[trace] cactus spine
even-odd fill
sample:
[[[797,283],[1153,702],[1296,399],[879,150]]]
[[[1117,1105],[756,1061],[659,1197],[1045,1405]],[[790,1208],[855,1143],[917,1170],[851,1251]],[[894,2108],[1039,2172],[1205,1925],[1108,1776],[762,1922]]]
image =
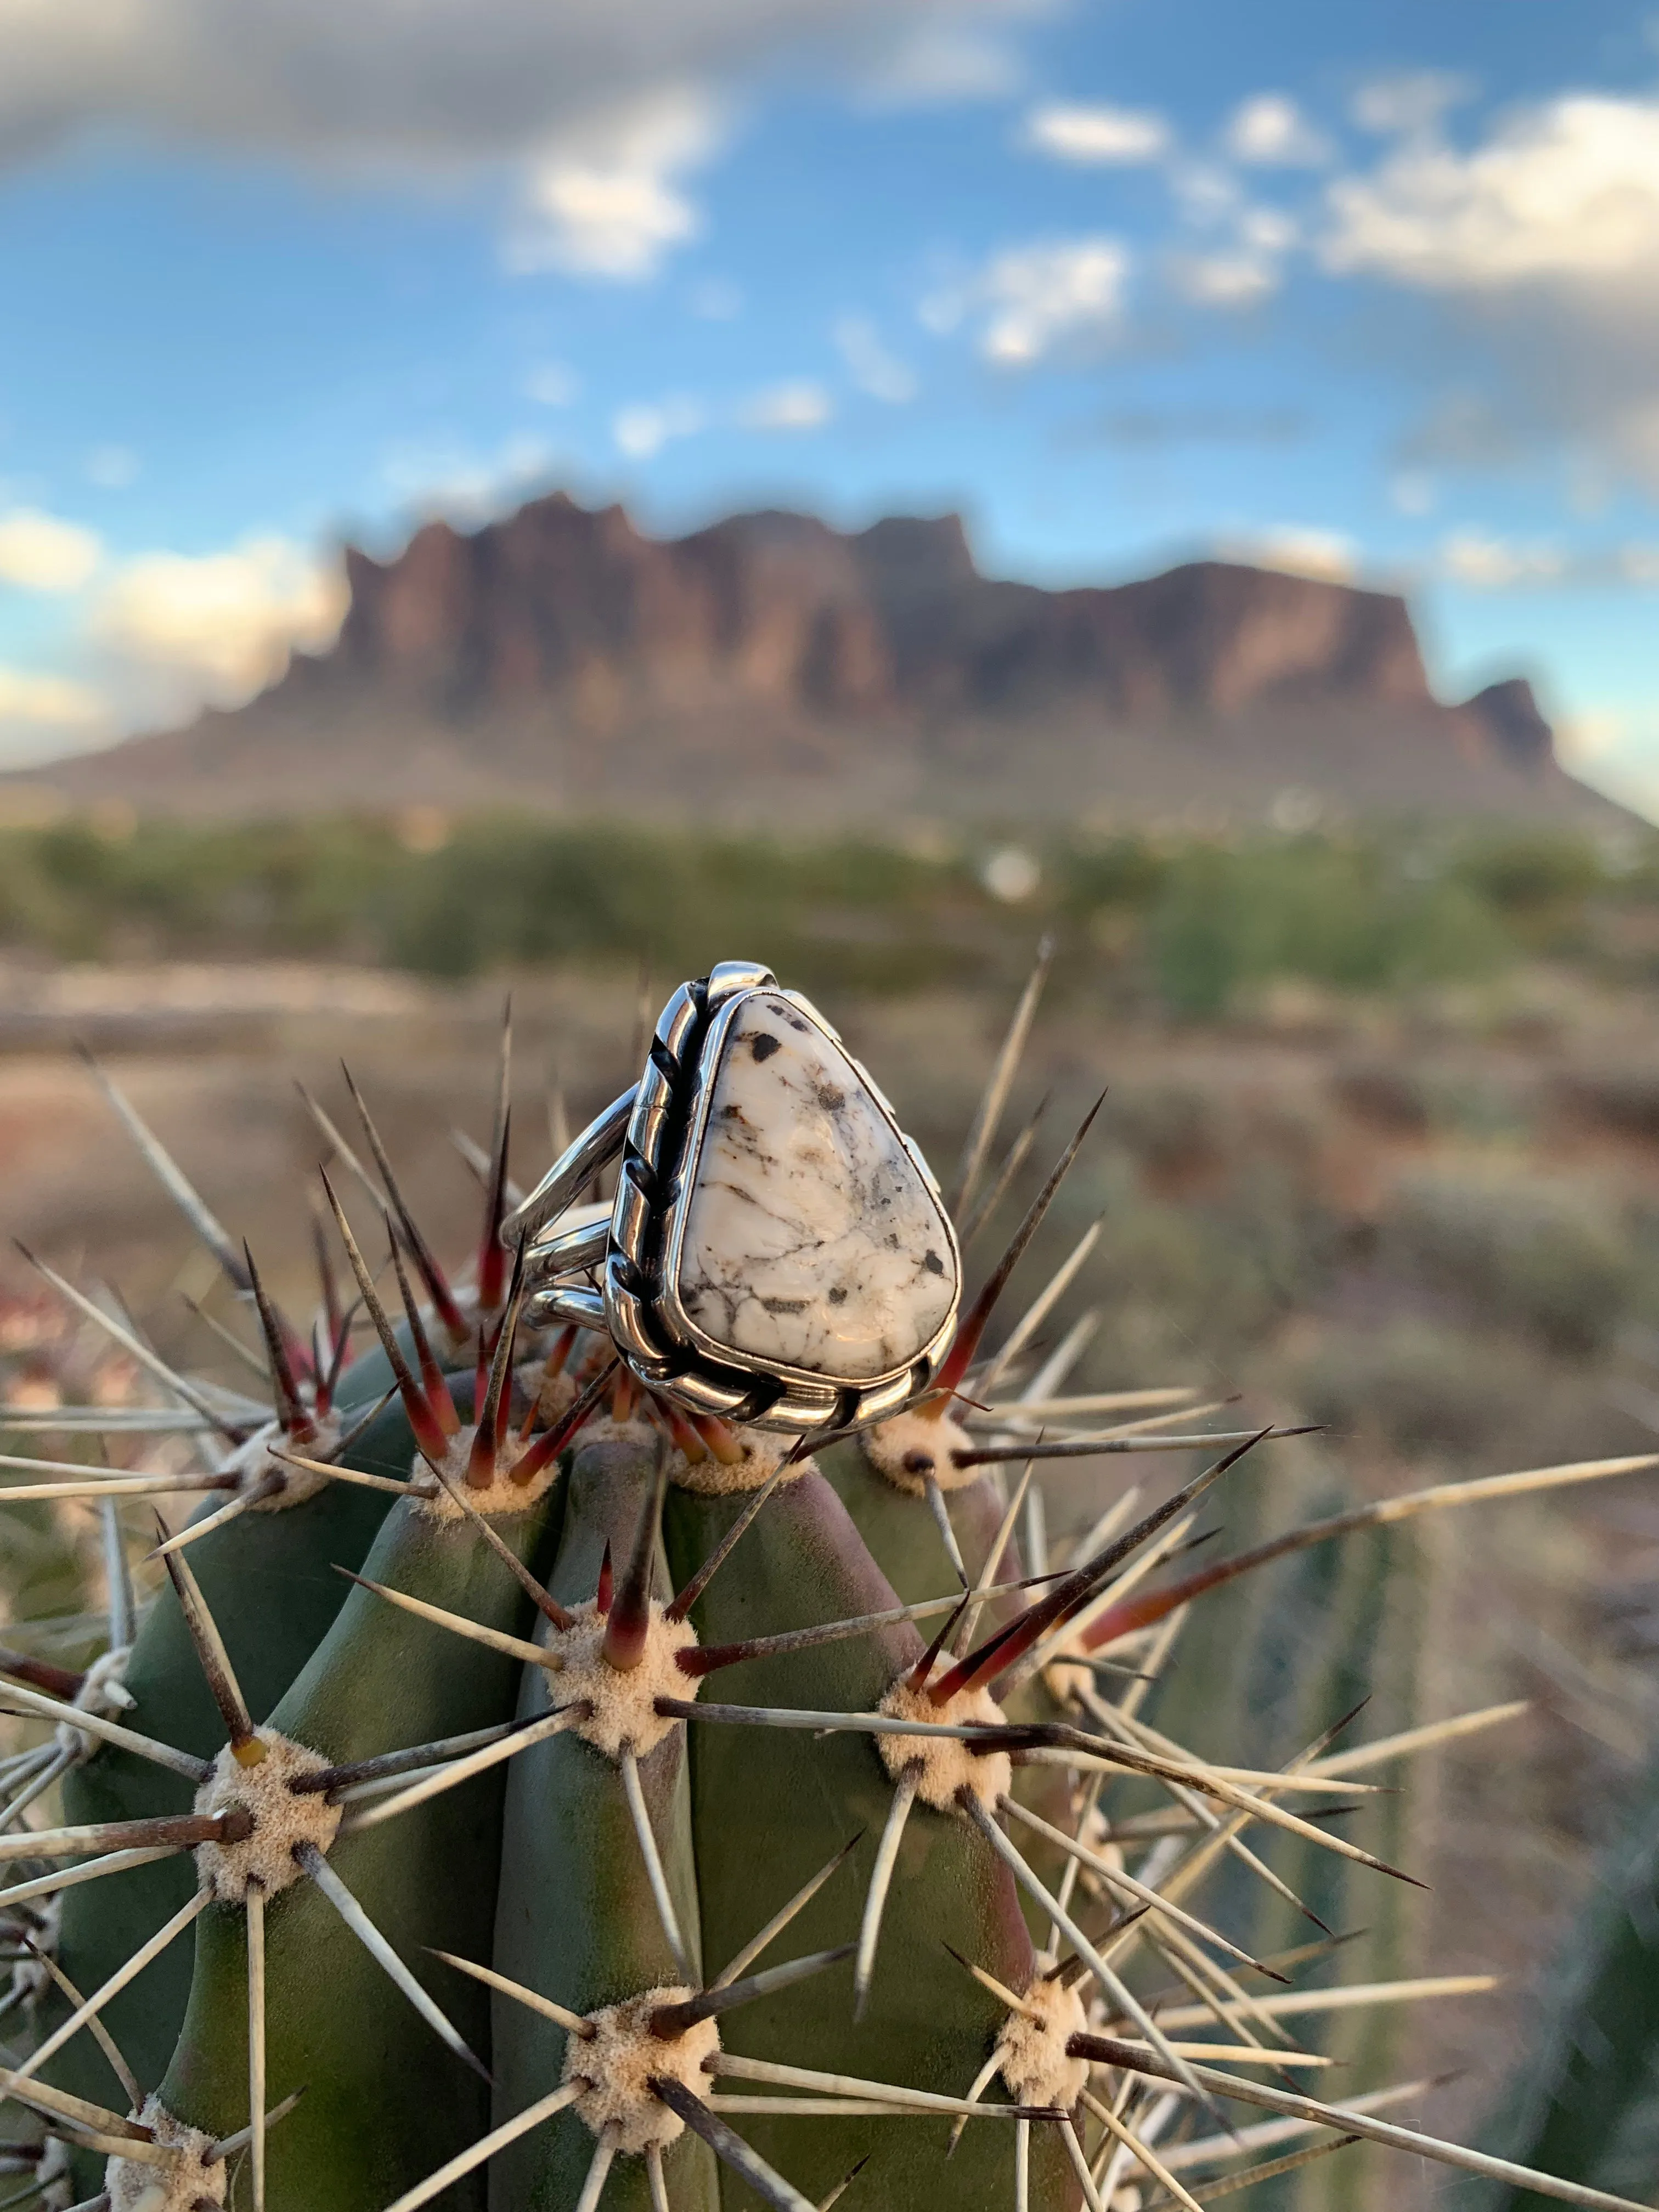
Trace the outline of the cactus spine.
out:
[[[1278,2084],[1316,2079],[1318,1994],[1282,1996],[1285,1926],[1397,1871],[1320,1816],[1365,1796],[1359,1773],[1472,1723],[1467,1717],[1341,1751],[1328,1737],[1348,1693],[1395,1665],[1378,1576],[1364,1569],[1328,1582],[1317,1713],[1287,1690],[1270,1733],[1226,1738],[1286,1675],[1271,1612],[1253,1622],[1233,1703],[1161,1683],[1182,1624],[1248,1569],[1394,1519],[1654,1462],[1606,1462],[1448,1486],[1311,1522],[1210,1566],[1179,1559],[1210,1490],[1246,1494],[1272,1431],[1204,1429],[1193,1392],[1152,1393],[1158,1407],[1063,1400],[1066,1352],[1037,1359],[1036,1336],[1097,1232],[988,1357],[996,1304],[1089,1127],[1067,1146],[917,1402],[822,1448],[696,1412],[643,1388],[599,1338],[539,1321],[501,1243],[509,1143],[504,1054],[477,1268],[459,1288],[432,1255],[361,1098],[371,1170],[317,1108],[331,1158],[369,1192],[389,1242],[395,1319],[335,1188],[326,1197],[357,1291],[347,1312],[325,1267],[322,1315],[307,1346],[125,1100],[117,1107],[258,1318],[270,1396],[256,1403],[149,1364],[188,1436],[210,1443],[198,1517],[160,1545],[165,1577],[136,1621],[120,1542],[112,1549],[110,1657],[84,1675],[9,1655],[7,1700],[61,1735],[61,1775],[28,1748],[0,1829],[0,1909],[17,1941],[12,2015],[28,2033],[0,2086],[34,2132],[18,2138],[46,2212],[749,2212],[749,2207],[1043,2212],[1193,2197],[1218,2168],[1262,2182],[1366,2135],[1585,2206],[1625,2201],[1415,2135],[1382,2116],[1397,2086],[1335,2107]],[[1045,1460],[1172,1451],[1188,1479],[1123,1493],[1051,1565],[1035,1473]],[[1018,1013],[957,1178],[957,1220],[983,1219],[1004,1179],[990,1158],[1042,971]],[[1264,2106],[1302,2140],[1255,2164],[1237,2104]],[[133,1493],[94,1469],[57,1477],[98,1503],[118,1538]],[[1270,1868],[1256,1846],[1273,1831],[1294,1855]]]

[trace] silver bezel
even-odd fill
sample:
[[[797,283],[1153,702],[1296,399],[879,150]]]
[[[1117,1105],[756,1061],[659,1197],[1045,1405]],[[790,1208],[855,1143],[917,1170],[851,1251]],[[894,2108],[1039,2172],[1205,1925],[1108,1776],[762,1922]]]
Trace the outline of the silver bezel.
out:
[[[892,1413],[926,1388],[955,1332],[961,1297],[961,1255],[936,1182],[919,1150],[902,1132],[888,1101],[830,1024],[803,995],[781,988],[769,969],[735,962],[714,971],[700,1007],[694,987],[682,987],[665,1010],[630,1118],[602,1278],[605,1312],[618,1348],[643,1380],[700,1411],[741,1417],[756,1426],[789,1431],[848,1425]],[[957,1285],[948,1311],[933,1337],[913,1360],[875,1376],[836,1377],[745,1354],[713,1338],[685,1311],[678,1290],[686,1222],[708,1128],[714,1079],[730,1030],[748,1000],[759,996],[784,1000],[845,1056],[930,1191],[953,1262]],[[696,1037],[696,1051],[688,1066],[685,1048]]]

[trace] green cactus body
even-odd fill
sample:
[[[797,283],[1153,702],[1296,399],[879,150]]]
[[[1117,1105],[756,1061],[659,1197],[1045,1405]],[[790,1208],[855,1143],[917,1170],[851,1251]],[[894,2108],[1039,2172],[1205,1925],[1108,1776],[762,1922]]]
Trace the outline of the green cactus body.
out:
[[[1030,1942],[1012,1881],[962,1818],[918,1807],[906,1823],[868,2008],[854,2026],[841,1974],[817,2002],[788,1990],[733,2014],[722,2039],[731,2051],[960,2095],[984,2063],[1005,2014],[950,1954],[948,1945],[1019,1990],[1033,1971]],[[704,1947],[712,1961],[727,1957],[840,1847],[864,1831],[851,1863],[850,1892],[861,1896],[893,1796],[893,1785],[868,1736],[691,1723],[690,1761]],[[887,1609],[897,1601],[829,1481],[811,1470],[782,1486],[692,1613],[702,1644],[722,1644]],[[871,2198],[896,2212],[933,2212],[946,2189],[951,2205],[1001,2212],[1012,2198],[1012,2128],[992,2120],[972,2123],[948,2168],[943,2162],[951,2123],[906,2116],[891,2121],[762,2118],[745,2124],[744,2136],[800,2188],[822,2195],[868,2152]],[[742,1662],[714,1675],[705,1694],[726,1704],[869,1712],[921,1655],[915,1630],[902,1626],[794,1653]],[[665,1521],[673,1579],[682,1583],[726,1532],[744,1500],[672,1492]],[[851,1917],[846,1895],[828,1888],[794,1923],[802,1952],[845,1938]],[[1034,2146],[1034,2205],[1064,2203],[1070,2170],[1046,2130]],[[760,2203],[726,2179],[725,2212]]]
[[[853,1437],[824,1451],[815,1462],[841,1499],[868,1551],[900,1601],[907,1603],[945,1594],[959,1584],[936,1522],[923,1497],[899,1487],[872,1464],[866,1440]],[[1003,1518],[1004,1505],[990,1480],[982,1474],[945,1492],[949,1514],[969,1576],[978,1579]],[[1018,1544],[1012,1540],[996,1572],[999,1583],[1018,1579],[1021,1572]]]
[[[964,1565],[973,1583],[980,1583],[1006,1515],[1005,1501],[993,1474],[983,1470],[968,1478],[951,1468],[951,1453],[968,1445],[969,1439],[948,1413],[925,1423],[912,1413],[827,1449],[816,1462],[852,1516],[872,1558],[900,1599],[907,1603],[950,1593],[961,1586],[933,1514],[921,1492],[925,1474],[942,1472],[950,1486],[941,1492]],[[1055,1769],[1036,1767],[1015,1770],[1016,1796],[1050,1820],[1064,1820],[1067,1805],[1065,1776]],[[1049,1721],[1066,1717],[1036,1676],[1003,1701],[1010,1720]],[[1018,1582],[1025,1572],[1018,1534],[1010,1532],[990,1578],[999,1586]],[[1013,1616],[1020,1601],[1013,1595],[988,1600],[979,1615],[982,1633]],[[1048,1920],[1027,1897],[1018,1900],[1034,1942],[1046,1938]]]
[[[578,1735],[562,1735],[512,1762],[493,1957],[499,1972],[583,2014],[682,1980],[653,1900],[617,1764]],[[624,1559],[634,1537],[655,1452],[648,1433],[641,1445],[625,1431],[614,1440],[588,1443],[575,1453],[567,1478],[561,1544],[546,1588],[568,1607],[592,1599],[605,1553]],[[491,2166],[489,2203],[515,2212],[559,2212],[576,2202],[593,2154],[593,2138],[577,2113],[568,2112],[500,2154]],[[684,1729],[675,1727],[639,1765],[640,1779],[686,1948],[694,1964],[700,1963],[699,1912]],[[495,2000],[492,2041],[498,2122],[530,2105],[559,2081],[568,2033],[511,1999]],[[665,2156],[665,2174],[676,2212],[720,2212],[716,2164],[703,2143],[684,2133]],[[607,2186],[606,2208],[646,2212],[646,2178],[639,2159],[621,2160]],[[529,1667],[520,1698],[521,1717],[558,1700],[559,1678]],[[669,1596],[658,1565],[657,1595]]]
[[[1651,2195],[1659,2138],[1659,1773],[1651,1764],[1624,1813],[1621,1827],[1540,1990],[1551,2000],[1537,2048],[1518,2065],[1483,2136],[1487,2148],[1504,2156],[1578,2177],[1603,2190]],[[1547,2200],[1530,2190],[1489,2183],[1465,2186],[1457,2197],[1462,2212],[1540,2212]]]
[[[1224,1743],[1242,1764],[1273,1768],[1307,1749],[1334,1721],[1364,1705],[1364,1735],[1386,1737],[1416,1720],[1423,1591],[1412,1534],[1363,1530],[1344,1545],[1316,1547],[1203,1596],[1181,1626],[1158,1693],[1155,1718],[1161,1735],[1214,1757]],[[1307,1908],[1305,1914],[1236,1857],[1224,1857],[1206,1883],[1204,1916],[1255,1956],[1267,1958],[1338,1931],[1348,1939],[1310,1978],[1324,1983],[1380,1983],[1407,1970],[1403,1889],[1294,1836],[1255,1837],[1251,1848]],[[1226,1499],[1228,1531],[1242,1548],[1281,1528],[1293,1516],[1352,1506],[1352,1492],[1322,1466],[1310,1478],[1266,1468]],[[1264,2212],[1346,2212],[1358,2203],[1356,2173],[1334,2158],[1262,2182],[1256,2192]],[[1334,2051],[1367,2079],[1384,2079],[1398,2055],[1407,2024],[1398,2011],[1382,2007],[1338,2016]],[[1367,1844],[1396,1863],[1407,1863],[1406,1800],[1390,1793],[1367,1809]],[[1114,1800],[1127,1813],[1168,1802],[1155,1788],[1132,1784]],[[1043,1684],[1031,1685],[1052,1713],[1065,1710]],[[1054,1669],[1063,1692],[1067,1670]]]
[[[893,1479],[908,1443],[913,1447],[917,1421],[904,1418],[889,1426],[900,1438],[896,1451],[883,1430],[828,1448],[815,1462],[845,1506],[871,1556],[901,1601],[908,1603],[951,1593],[961,1586],[934,1516],[925,1498]],[[963,1561],[972,1583],[981,1582],[1006,1516],[1005,1502],[991,1474],[981,1472],[942,1492]],[[1015,1794],[1051,1819],[1063,1816],[1066,1807],[1064,1776],[1053,1769],[1018,1769]],[[1037,1677],[1003,1701],[1010,1719],[1049,1720],[1064,1717]],[[947,1414],[922,1431],[921,1449],[938,1464],[968,1439]],[[1011,1531],[990,1578],[999,1586],[1018,1582],[1025,1572],[1018,1535]],[[995,1627],[1018,1610],[1018,1599],[1012,1595],[988,1600],[978,1617],[985,1628]],[[1028,1899],[1020,1899],[1035,1941],[1046,1934],[1047,1923]]]
[[[263,1718],[276,1705],[328,1632],[350,1588],[333,1567],[360,1565],[386,1516],[386,1493],[340,1482],[281,1510],[249,1512],[190,1547],[189,1556],[252,1713]],[[193,1862],[184,1853],[64,1893],[59,1951],[63,1968],[83,1991],[96,1989],[185,1904],[196,1887]],[[165,1583],[143,1613],[123,1680],[137,1704],[131,1724],[156,1741],[210,1759],[224,1741],[224,1723],[210,1694],[173,1587]],[[190,1811],[192,1789],[187,1780],[125,1750],[106,1745],[65,1778],[62,1799],[67,1824],[128,1820]],[[190,1948],[175,1944],[111,2002],[106,2022],[141,2081],[154,2085],[167,2069],[185,2014],[191,1978]],[[401,1408],[384,1413],[348,1452],[347,1463],[373,1472],[405,1474],[413,1443]],[[77,2037],[49,2067],[49,2078],[72,2093],[101,2101],[110,2095],[114,2077],[94,2039]],[[51,2024],[68,2009],[59,2000],[43,2018]],[[97,2162],[82,2161],[83,2179],[96,2173]],[[198,1519],[221,1503],[210,1496]]]
[[[1236,1747],[1239,1763],[1274,1767],[1300,1753],[1336,1719],[1364,1704],[1364,1735],[1382,1737],[1409,1727],[1415,1719],[1421,1600],[1413,1535],[1364,1532],[1345,1545],[1316,1548],[1218,1592],[1194,1609],[1177,1640],[1156,1717],[1163,1733],[1216,1757],[1221,1744]],[[1263,1840],[1260,1854],[1330,1929],[1365,1931],[1336,1954],[1326,1975],[1344,1981],[1378,1982],[1401,1970],[1403,1889],[1295,1837]],[[1242,1944],[1262,1957],[1318,1937],[1322,1930],[1235,1860],[1218,1869],[1206,1895],[1209,1907]],[[1244,1542],[1285,1523],[1291,1505],[1317,1510],[1352,1504],[1352,1492],[1323,1472],[1312,1484],[1269,1477],[1228,1502],[1228,1521]],[[1393,1793],[1367,1809],[1367,1843],[1397,1863],[1406,1845],[1401,1800]],[[1344,2051],[1376,2071],[1389,2060],[1396,2015],[1361,2019],[1370,2045]],[[1280,2186],[1280,2202],[1311,2204],[1344,2186],[1340,2175],[1316,2169]]]
[[[270,2212],[339,2212],[378,2203],[442,2161],[489,2124],[486,2086],[446,2050],[310,1882],[298,1882],[271,1899],[266,1916],[271,2095],[307,2092],[284,2128],[271,2171]],[[456,1639],[361,1589],[353,1590],[304,1669],[270,1716],[270,1729],[338,1765],[480,1729],[513,1717],[519,1670],[511,1657]],[[499,1766],[386,1825],[338,1841],[327,1859],[381,1933],[424,1984],[437,1981],[428,1948],[489,1954],[506,1779]],[[246,1948],[240,1911],[216,1905],[200,1922],[189,2009],[160,2098],[167,2109],[193,2125],[225,2134],[246,2123]],[[519,1584],[469,1524],[436,1520],[422,1505],[397,1502],[365,1561],[365,1575],[393,1589],[513,1635],[525,1632],[531,1608]],[[487,2063],[489,2010],[483,1992],[445,1976],[440,2001],[471,2049]],[[499,1534],[525,1559],[545,1534],[551,1506],[544,1503],[502,1521]],[[474,2182],[456,2202],[483,2203],[482,2185]]]

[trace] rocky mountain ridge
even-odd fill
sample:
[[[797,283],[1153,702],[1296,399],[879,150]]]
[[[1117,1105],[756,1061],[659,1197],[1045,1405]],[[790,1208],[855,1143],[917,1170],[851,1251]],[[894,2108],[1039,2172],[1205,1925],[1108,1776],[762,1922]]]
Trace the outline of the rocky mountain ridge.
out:
[[[1200,561],[1122,586],[1051,590],[981,574],[959,516],[890,518],[849,534],[807,515],[775,511],[736,515],[676,540],[644,535],[619,506],[594,511],[556,493],[471,533],[429,522],[390,561],[347,550],[349,609],[332,650],[295,661],[281,682],[248,706],[58,769],[51,779],[73,796],[114,795],[159,810],[228,812],[412,803],[642,809],[726,820],[864,823],[973,814],[1018,820],[1258,815],[1294,790],[1316,813],[1434,810],[1547,813],[1599,805],[1564,775],[1528,684],[1517,677],[1451,707],[1434,697],[1406,601],[1392,594],[1229,562]]]

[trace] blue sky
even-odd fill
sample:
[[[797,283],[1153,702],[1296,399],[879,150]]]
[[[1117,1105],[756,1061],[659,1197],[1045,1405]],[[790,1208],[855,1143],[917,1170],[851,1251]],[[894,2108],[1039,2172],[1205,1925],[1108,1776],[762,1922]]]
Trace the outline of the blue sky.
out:
[[[257,17],[220,0],[0,0],[0,759],[23,763],[242,696],[338,620],[338,539],[390,548],[426,513],[474,520],[556,483],[675,531],[744,503],[796,502],[849,523],[897,509],[965,509],[984,568],[1042,580],[1113,580],[1209,550],[1387,582],[1412,592],[1437,678],[1449,695],[1517,667],[1534,676],[1583,769],[1659,811],[1659,9],[1620,0],[263,0]]]

